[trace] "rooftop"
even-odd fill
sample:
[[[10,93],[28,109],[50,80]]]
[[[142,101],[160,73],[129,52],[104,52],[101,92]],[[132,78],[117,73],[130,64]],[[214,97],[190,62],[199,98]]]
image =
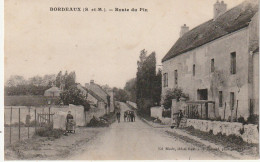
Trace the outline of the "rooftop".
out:
[[[162,62],[166,61],[174,57],[191,50],[210,42],[214,40],[236,31],[246,27],[248,26],[250,22],[252,17],[257,13],[258,9],[258,1],[254,0],[250,0],[244,2],[237,6],[227,11],[215,19],[216,20],[212,19],[194,28],[179,38],[162,60]]]

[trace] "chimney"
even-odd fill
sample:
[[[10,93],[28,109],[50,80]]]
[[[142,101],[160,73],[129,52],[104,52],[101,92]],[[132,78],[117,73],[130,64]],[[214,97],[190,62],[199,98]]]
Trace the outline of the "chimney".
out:
[[[189,27],[188,26],[187,27],[185,23],[181,28],[180,34],[180,38],[181,37],[186,33],[189,31]]]
[[[227,8],[227,4],[224,3],[224,1],[219,2],[218,0],[217,1],[214,5],[214,20],[219,16],[225,12],[226,12]]]
[[[90,84],[94,84],[94,80],[90,80]]]

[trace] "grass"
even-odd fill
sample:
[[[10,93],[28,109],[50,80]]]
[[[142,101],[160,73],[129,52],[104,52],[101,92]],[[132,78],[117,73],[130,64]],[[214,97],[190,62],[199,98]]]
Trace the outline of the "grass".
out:
[[[239,152],[241,152],[248,151],[252,153],[251,150],[254,148],[256,148],[258,154],[259,150],[259,148],[257,144],[250,144],[246,142],[240,137],[232,134],[228,136],[224,134],[220,133],[219,133],[216,135],[214,135],[212,130],[208,132],[204,132],[199,130],[194,129],[191,125],[191,127],[183,128],[185,130],[190,134],[194,136],[200,137],[201,139],[206,140],[210,142],[214,143],[218,145],[222,145],[225,149],[231,150],[235,150]]]
[[[61,137],[65,132],[64,130],[60,129],[54,129],[53,130],[52,125],[47,125],[49,126],[43,127],[36,129],[35,135],[37,135],[41,137],[47,137],[54,138],[56,139]]]

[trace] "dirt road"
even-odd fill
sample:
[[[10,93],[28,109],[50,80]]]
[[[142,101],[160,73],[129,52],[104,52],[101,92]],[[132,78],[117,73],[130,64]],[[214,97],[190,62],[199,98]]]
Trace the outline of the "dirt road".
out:
[[[213,151],[210,151],[196,146],[190,143],[187,143],[175,137],[170,136],[165,133],[164,128],[153,128],[149,126],[137,118],[135,122],[123,122],[123,117],[121,114],[121,122],[112,124],[108,130],[94,140],[90,141],[85,147],[83,152],[74,155],[69,159],[86,160],[123,160],[148,159],[146,160],[184,159],[230,159],[230,157],[222,155]],[[122,115],[124,110],[130,109],[124,103],[120,103],[121,111]]]

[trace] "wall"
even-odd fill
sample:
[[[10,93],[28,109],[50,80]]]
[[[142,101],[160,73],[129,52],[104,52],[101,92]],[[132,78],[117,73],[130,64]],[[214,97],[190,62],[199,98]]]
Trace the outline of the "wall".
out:
[[[51,109],[51,113],[54,113],[53,119],[55,128],[56,128],[60,127],[63,123],[61,124],[60,118],[62,118],[67,115],[68,111],[72,111],[71,112],[76,122],[76,125],[79,126],[84,126],[85,124],[84,107],[82,106],[77,106],[69,104],[71,105],[67,106],[64,106],[60,107],[52,106]],[[31,116],[31,121],[35,120],[35,108],[37,113],[48,113],[49,111],[49,107],[35,107],[17,106],[13,106],[12,115],[12,123],[18,123],[19,121],[19,109],[17,108],[20,108],[20,121],[24,123],[26,123],[26,116],[29,115]],[[10,124],[10,115],[11,107],[7,106],[6,105],[4,112],[4,116],[5,118],[4,123],[6,124]]]
[[[252,19],[249,25],[249,44],[250,42],[249,50],[251,55],[250,55],[249,74],[249,82],[252,83],[251,89],[251,98],[253,101],[254,109],[254,113],[259,114],[259,52],[254,52],[258,47],[259,49],[259,13],[258,11]]]
[[[243,123],[239,123],[233,122],[234,123],[229,122],[213,121],[203,120],[191,119],[187,119],[187,127],[192,126],[196,129],[197,129],[204,132],[208,132],[211,130],[212,130],[214,135],[221,133],[227,135],[227,136],[233,134],[242,137],[245,142],[252,143],[259,143],[259,134],[257,129],[257,125],[250,124],[246,125],[241,124]],[[239,131],[243,129],[244,129],[244,133],[242,135]]]
[[[253,96],[252,98],[254,102],[254,113],[259,114],[259,52],[253,54],[253,88],[252,86],[253,90]]]
[[[239,100],[238,109],[238,116],[242,115],[246,118],[248,115],[249,100],[248,89],[248,54],[249,56],[248,47],[248,28],[245,28],[222,37],[212,42],[206,44],[193,50],[184,53],[164,62],[163,63],[163,69],[162,73],[168,73],[168,87],[162,87],[162,96],[164,96],[167,89],[177,87],[181,87],[185,93],[189,94],[190,100],[197,100],[197,89],[208,89],[208,100],[212,100],[216,102],[216,112],[218,116],[224,117],[224,106],[226,102],[226,119],[231,116],[230,103],[230,92],[235,92],[235,100]],[[230,75],[230,63],[231,58],[230,53],[236,51],[236,74]],[[218,92],[223,91],[223,106],[219,108],[218,97]],[[174,85],[174,70],[178,69],[178,85]],[[214,59],[215,72],[211,72],[211,59]],[[193,64],[195,64],[195,76],[193,76]],[[210,116],[212,116],[212,110]]]
[[[106,114],[106,113],[105,109],[101,109],[95,108],[92,107],[89,111],[85,112],[86,114],[86,123],[89,123],[90,121],[93,117],[94,115],[97,119],[98,118]]]
[[[161,107],[151,107],[150,109],[151,113],[151,117],[162,119],[163,118],[162,115],[163,108]]]

